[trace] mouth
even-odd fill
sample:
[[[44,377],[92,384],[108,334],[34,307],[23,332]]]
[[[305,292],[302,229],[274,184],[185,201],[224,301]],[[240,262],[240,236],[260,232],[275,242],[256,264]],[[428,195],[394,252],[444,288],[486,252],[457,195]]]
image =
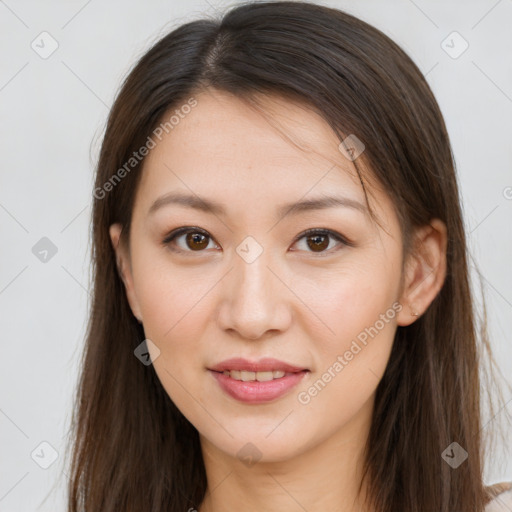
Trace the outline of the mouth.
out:
[[[255,372],[251,371],[239,370],[224,370],[222,374],[235,380],[246,382],[252,382],[256,381],[261,382],[267,382],[272,380],[279,379],[288,375],[291,375],[295,372],[286,372],[281,370],[267,371],[261,371]]]
[[[310,370],[272,359],[263,359],[256,363],[237,358],[226,361],[208,369],[210,373],[218,384],[221,390],[232,398],[245,403],[253,404],[264,403],[276,400],[284,396],[302,380]]]

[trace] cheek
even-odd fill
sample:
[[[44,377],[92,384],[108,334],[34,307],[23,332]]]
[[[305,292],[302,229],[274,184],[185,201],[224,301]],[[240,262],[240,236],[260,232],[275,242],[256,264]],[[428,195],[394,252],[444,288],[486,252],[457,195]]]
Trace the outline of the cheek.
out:
[[[388,331],[397,313],[392,307],[397,298],[399,275],[395,268],[387,266],[385,261],[381,261],[377,264],[373,258],[366,262],[361,259],[357,264],[351,265],[349,269],[336,270],[315,285],[301,286],[297,283],[296,292],[311,310],[308,314],[304,309],[304,316],[311,319],[310,330],[313,322],[316,326],[315,332],[312,336],[317,338],[316,346],[327,353],[348,348],[352,339],[376,324],[379,331]],[[383,324],[382,314],[385,318]]]
[[[309,329],[310,337],[314,346],[315,372],[307,386],[301,388],[302,395],[297,398],[300,404],[309,404],[307,408],[312,410],[337,403],[348,411],[354,412],[371,396],[385,370],[391,350],[396,330],[396,315],[401,306],[396,302],[399,277],[399,273],[383,264],[373,266],[371,262],[365,262],[351,268],[350,273],[337,273],[322,287],[317,289],[309,298],[316,314],[323,322],[314,324],[322,326]],[[308,314],[313,319],[314,315]]]
[[[204,278],[194,278],[184,277],[182,272],[171,272],[167,269],[160,269],[153,267],[145,273],[146,280],[139,288],[138,292],[144,321],[144,335],[157,345],[160,352],[158,357],[153,362],[154,369],[165,391],[185,417],[195,424],[206,406],[203,396],[203,381],[197,377],[205,370],[204,348],[200,345],[204,337],[205,324],[211,316],[206,310],[208,299],[208,292],[215,283],[214,279]]]
[[[139,265],[137,274],[136,293],[144,320],[144,329],[149,338],[153,337],[162,344],[161,351],[172,344],[173,350],[180,351],[182,347],[191,347],[195,340],[199,340],[202,327],[203,319],[209,318],[206,309],[208,301],[208,294],[219,278],[204,272],[200,272],[196,269],[186,269],[174,267],[162,256],[156,257],[149,253],[140,255],[140,260],[145,263]]]

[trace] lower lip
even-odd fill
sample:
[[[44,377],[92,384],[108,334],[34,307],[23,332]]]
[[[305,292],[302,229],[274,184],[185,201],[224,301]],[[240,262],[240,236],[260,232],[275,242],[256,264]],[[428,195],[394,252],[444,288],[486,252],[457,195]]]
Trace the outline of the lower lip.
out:
[[[307,370],[299,372],[288,374],[278,379],[263,382],[255,381],[242,381],[236,380],[219,372],[211,371],[210,372],[219,384],[222,390],[232,397],[240,401],[248,403],[262,403],[277,399],[282,396],[299,383],[307,372]]]

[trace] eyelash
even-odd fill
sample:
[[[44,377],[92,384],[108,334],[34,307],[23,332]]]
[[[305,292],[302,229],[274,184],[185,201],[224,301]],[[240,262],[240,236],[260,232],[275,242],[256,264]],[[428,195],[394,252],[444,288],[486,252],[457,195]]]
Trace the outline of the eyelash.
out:
[[[302,233],[294,240],[293,245],[303,238],[314,235],[328,236],[341,243],[342,245],[337,248],[318,252],[310,251],[305,251],[323,257],[339,250],[344,246],[352,247],[353,243],[339,233],[328,229],[318,228],[314,228],[306,230]],[[210,240],[214,240],[207,231],[196,227],[181,227],[172,231],[166,236],[162,242],[163,245],[168,247],[174,252],[183,253],[190,252],[188,253],[203,252],[206,250],[198,251],[178,249],[169,247],[174,240],[180,236],[190,233],[195,233],[207,236]]]

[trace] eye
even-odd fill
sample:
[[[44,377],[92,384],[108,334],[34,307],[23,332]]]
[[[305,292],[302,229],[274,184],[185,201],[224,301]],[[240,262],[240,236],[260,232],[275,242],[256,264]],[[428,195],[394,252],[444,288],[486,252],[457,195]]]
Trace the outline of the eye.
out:
[[[316,253],[333,252],[339,250],[343,246],[352,246],[352,244],[344,237],[338,233],[327,229],[310,229],[301,234],[295,241],[298,242],[305,238],[306,245],[312,252]],[[333,239],[337,241],[340,246],[333,251],[329,239]],[[329,252],[325,250],[329,248]]]
[[[171,251],[180,252],[200,252],[204,249],[209,248],[211,241],[213,244],[213,238],[205,231],[196,227],[183,227],[175,230],[168,234],[162,242],[163,246],[170,246]],[[353,244],[340,234],[331,230],[314,228],[304,232],[294,241],[294,245],[303,239],[306,239],[306,247],[311,250],[305,249],[308,252],[318,253],[333,252],[329,239],[336,240],[340,246],[352,246]],[[184,236],[184,246],[175,242]],[[341,249],[339,246],[335,251]],[[172,246],[177,244],[177,248]]]
[[[208,248],[209,242],[213,240],[207,232],[199,228],[191,227],[182,227],[171,232],[162,242],[164,246],[170,246],[170,249],[177,252],[199,252],[206,248]],[[179,246],[179,243],[177,249],[172,247],[172,243],[175,243],[175,240],[178,240],[185,235],[184,243],[185,241],[185,246]]]

